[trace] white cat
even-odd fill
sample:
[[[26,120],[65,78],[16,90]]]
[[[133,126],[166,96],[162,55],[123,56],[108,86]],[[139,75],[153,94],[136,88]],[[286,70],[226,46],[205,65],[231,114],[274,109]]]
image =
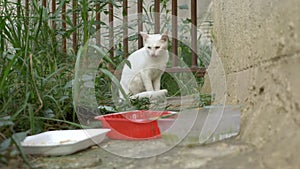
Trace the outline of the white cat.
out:
[[[149,97],[154,95],[149,91],[156,91],[161,94],[166,94],[167,90],[160,91],[161,79],[162,74],[165,70],[169,58],[168,47],[168,37],[167,32],[161,35],[159,34],[154,34],[150,35],[144,32],[140,32],[141,36],[143,37],[144,47],[136,51],[127,58],[131,65],[131,69],[126,63],[124,66],[120,82],[121,85],[127,95],[132,95],[133,98],[140,97],[140,96],[145,97]],[[124,98],[124,97],[120,92],[120,98]]]

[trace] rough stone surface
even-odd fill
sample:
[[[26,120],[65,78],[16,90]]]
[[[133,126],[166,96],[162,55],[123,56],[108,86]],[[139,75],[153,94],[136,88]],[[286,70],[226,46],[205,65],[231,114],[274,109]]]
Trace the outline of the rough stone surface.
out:
[[[35,167],[46,169],[119,169],[141,169],[139,168],[152,169],[197,169],[206,165],[215,159],[231,155],[242,153],[250,152],[252,151],[252,147],[248,145],[235,142],[222,141],[222,142],[202,146],[198,145],[188,146],[178,146],[163,154],[147,158],[127,158],[118,156],[106,151],[103,149],[96,146],[89,149],[73,155],[57,157],[33,157],[31,161]],[[115,141],[117,147],[120,151],[132,153],[128,148],[141,143],[140,141]],[[104,147],[112,143],[110,142],[102,143]],[[155,144],[149,144],[149,146],[155,148]]]
[[[255,0],[251,1],[237,0],[228,1],[226,0],[214,0],[214,33],[215,43],[218,53],[221,58],[226,71],[228,91],[227,103],[242,105],[241,133],[239,139],[246,142],[253,144],[257,147],[257,151],[249,155],[232,157],[227,157],[214,164],[214,168],[219,168],[222,163],[227,164],[231,161],[240,161],[249,158],[250,162],[246,160],[245,163],[253,163],[250,159],[258,159],[258,168],[298,168],[300,165],[299,155],[300,157],[300,105],[300,81],[299,77],[300,67],[300,0],[289,0],[285,1],[275,0]]]

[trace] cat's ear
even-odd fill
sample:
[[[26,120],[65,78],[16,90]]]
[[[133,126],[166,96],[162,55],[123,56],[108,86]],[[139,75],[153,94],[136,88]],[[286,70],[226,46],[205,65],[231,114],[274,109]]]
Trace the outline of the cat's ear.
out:
[[[143,38],[144,40],[148,38],[150,36],[148,34],[144,32],[140,32],[140,34]]]
[[[168,31],[166,31],[166,32],[162,34],[161,39],[161,40],[166,41],[168,41]]]

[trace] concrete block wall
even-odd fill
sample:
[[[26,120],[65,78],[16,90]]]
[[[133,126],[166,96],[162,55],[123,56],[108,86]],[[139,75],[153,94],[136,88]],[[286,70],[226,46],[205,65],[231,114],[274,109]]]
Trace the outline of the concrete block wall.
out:
[[[241,131],[239,138],[243,141],[248,142],[256,146],[259,151],[266,167],[273,168],[293,168],[300,165],[300,54],[300,1],[298,0],[228,0],[213,0],[213,10],[214,24],[213,33],[215,45],[225,68],[228,90],[227,104],[238,104],[242,105]]]

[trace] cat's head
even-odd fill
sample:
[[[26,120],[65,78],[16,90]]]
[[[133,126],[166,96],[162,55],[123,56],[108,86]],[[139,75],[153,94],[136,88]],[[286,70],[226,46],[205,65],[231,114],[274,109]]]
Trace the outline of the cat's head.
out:
[[[144,46],[146,49],[146,50],[151,57],[156,57],[160,56],[160,54],[166,50],[167,50],[168,46],[168,35],[166,31],[163,35],[157,34],[149,34],[142,32],[140,32],[140,33],[143,38]]]

